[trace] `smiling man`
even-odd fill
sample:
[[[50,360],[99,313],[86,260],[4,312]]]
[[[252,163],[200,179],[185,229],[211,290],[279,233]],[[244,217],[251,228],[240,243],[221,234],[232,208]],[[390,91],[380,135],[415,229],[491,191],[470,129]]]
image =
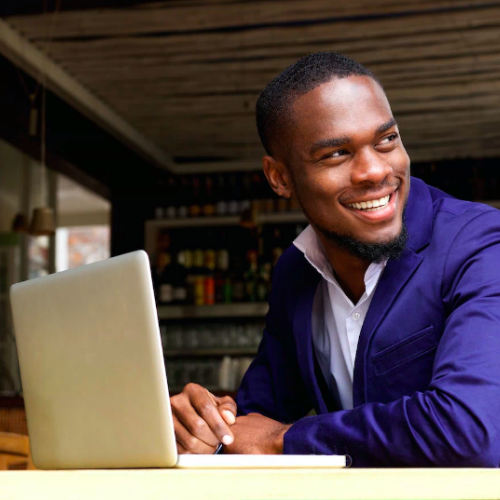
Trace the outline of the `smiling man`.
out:
[[[266,153],[262,163],[269,183],[278,196],[297,198],[310,224],[283,255],[276,268],[263,342],[238,391],[237,404],[229,398],[216,398],[203,388],[190,383],[172,402],[179,452],[212,453],[222,441],[226,453],[350,454],[354,466],[500,466],[500,362],[500,216],[497,210],[481,204],[460,201],[410,176],[410,162],[384,90],[374,75],[360,64],[338,53],[317,53],[302,58],[266,86],[257,103],[257,125]]]

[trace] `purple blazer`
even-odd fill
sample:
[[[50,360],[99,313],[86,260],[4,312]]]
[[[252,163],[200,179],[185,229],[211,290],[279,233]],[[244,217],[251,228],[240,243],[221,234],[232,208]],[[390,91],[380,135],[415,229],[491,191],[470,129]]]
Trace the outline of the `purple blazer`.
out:
[[[468,467],[499,467],[500,460],[500,211],[486,205],[458,200],[412,177],[406,219],[410,237],[401,260],[388,262],[377,287],[361,331],[355,360],[353,390],[354,410],[339,410],[338,395],[328,389],[314,354],[311,330],[312,304],[321,277],[293,244],[282,256],[276,268],[264,335],[257,356],[244,378],[237,396],[239,414],[257,412],[284,423],[295,423],[284,437],[284,454],[349,454],[357,467],[411,466]],[[317,415],[306,416],[313,408]]]

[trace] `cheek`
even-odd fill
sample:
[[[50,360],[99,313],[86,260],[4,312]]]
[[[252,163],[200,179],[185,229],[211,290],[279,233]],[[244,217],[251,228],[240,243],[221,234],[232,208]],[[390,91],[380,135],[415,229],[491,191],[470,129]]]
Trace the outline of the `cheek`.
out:
[[[407,172],[406,173],[409,178],[410,173],[410,159],[402,143],[401,142],[401,146],[394,152],[397,153],[395,159],[394,164],[398,170],[398,174],[399,173]]]
[[[335,193],[334,185],[327,175],[320,174],[313,177],[304,178],[296,185],[298,194],[303,204],[311,209],[318,209],[326,201],[332,201],[332,193]]]
[[[297,186],[297,192],[302,205],[305,211],[315,222],[324,226],[328,226],[332,221],[338,219],[336,215],[338,208],[337,195],[342,186],[346,185],[340,176],[340,172],[333,169],[325,169],[318,172],[313,176],[304,177]]]
[[[320,207],[323,204],[327,204],[329,209],[331,209],[335,202],[337,194],[342,186],[346,186],[347,179],[343,178],[340,169],[326,168],[317,173],[314,177],[307,180],[308,195],[311,200]]]

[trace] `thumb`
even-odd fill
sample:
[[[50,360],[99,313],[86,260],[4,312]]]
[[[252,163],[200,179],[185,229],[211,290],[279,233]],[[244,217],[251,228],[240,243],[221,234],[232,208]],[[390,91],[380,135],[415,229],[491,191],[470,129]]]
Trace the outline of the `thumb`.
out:
[[[233,425],[236,420],[237,408],[236,404],[232,398],[228,396],[222,397],[215,397],[216,402],[218,406],[219,412],[225,421],[229,425]]]

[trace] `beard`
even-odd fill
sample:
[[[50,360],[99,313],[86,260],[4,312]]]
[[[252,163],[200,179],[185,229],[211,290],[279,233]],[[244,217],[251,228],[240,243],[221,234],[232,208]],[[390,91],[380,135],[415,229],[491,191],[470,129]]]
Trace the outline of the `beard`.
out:
[[[387,242],[383,243],[366,243],[361,241],[346,234],[341,234],[324,228],[311,222],[312,226],[322,234],[327,239],[339,247],[347,250],[350,254],[367,262],[379,263],[385,260],[396,260],[400,259],[406,247],[409,235],[405,220],[406,206],[402,218],[402,228],[398,236]]]

